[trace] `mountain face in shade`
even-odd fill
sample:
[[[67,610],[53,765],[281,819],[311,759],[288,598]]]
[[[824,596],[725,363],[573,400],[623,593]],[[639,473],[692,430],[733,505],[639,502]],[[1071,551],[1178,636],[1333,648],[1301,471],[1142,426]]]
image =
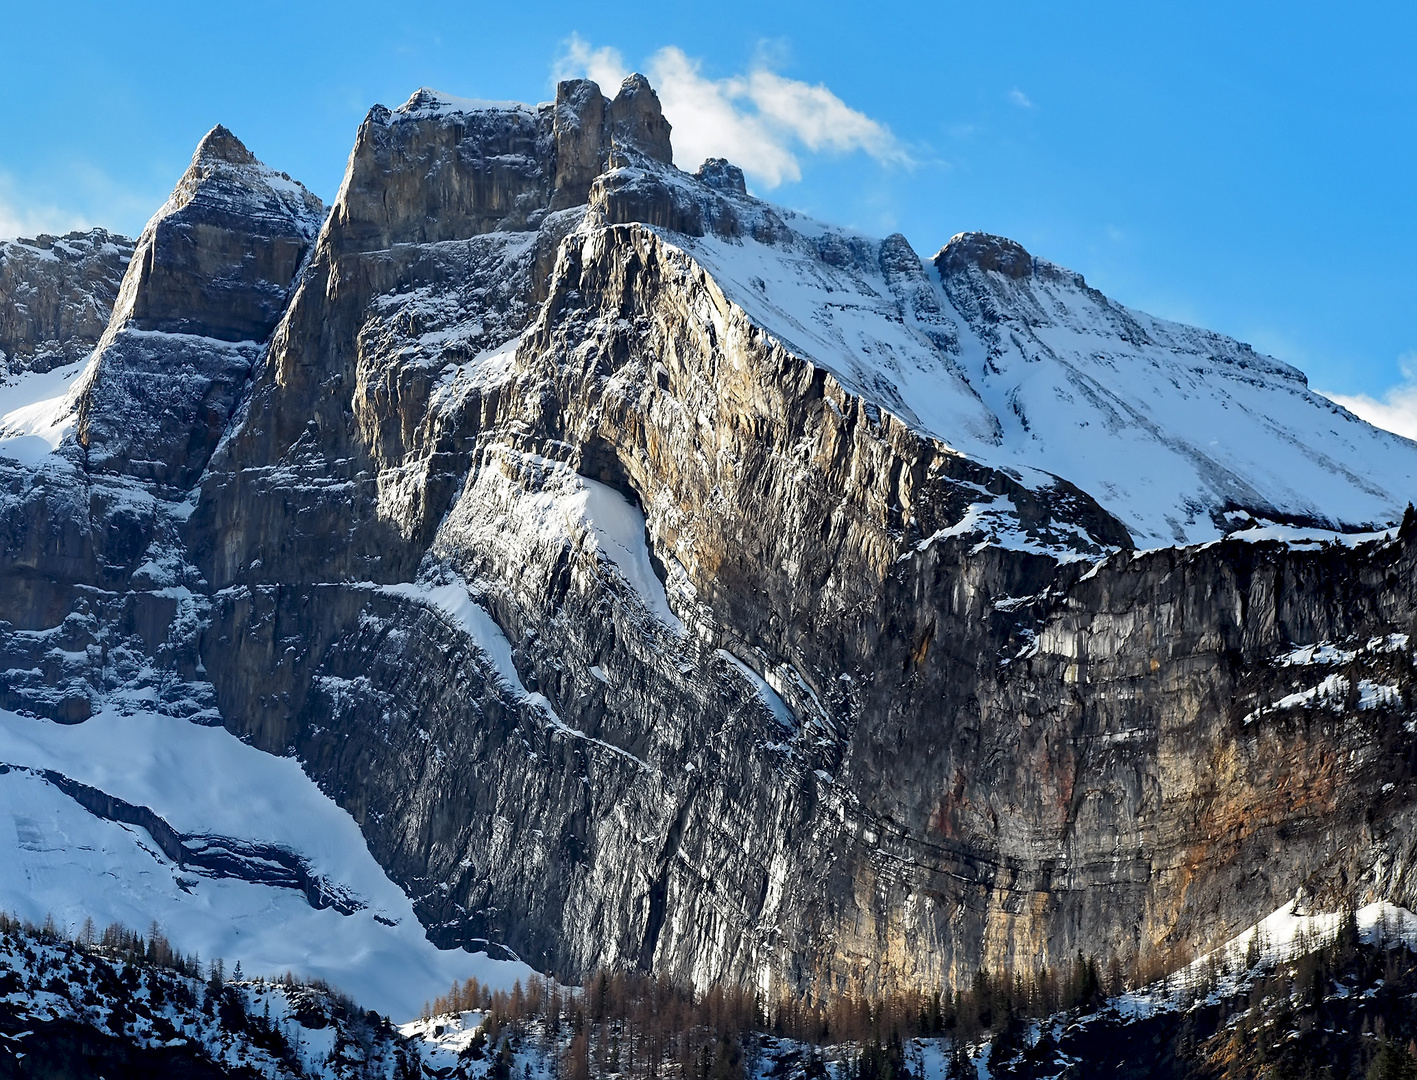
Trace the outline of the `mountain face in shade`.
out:
[[[255,360],[283,312],[296,273],[321,224],[325,210],[319,199],[284,174],[267,169],[225,128],[217,126],[202,140],[185,175],[139,238],[108,327],[82,380],[77,402],[79,443],[86,451],[89,468],[127,474],[184,490],[194,483],[226,427]]]
[[[374,956],[409,974],[384,999],[402,1003],[468,962],[579,977],[601,965],[786,993],[962,985],[979,969],[1202,952],[1290,900],[1413,901],[1412,683],[1417,525],[1396,526],[1417,487],[1417,448],[1310,392],[1300,372],[1228,338],[1130,311],[1008,239],[965,232],[925,259],[900,235],[877,241],[754,199],[731,162],[678,170],[657,96],[638,76],[609,99],[593,82],[566,81],[547,105],[472,102],[421,89],[400,109],[373,108],[359,129],[340,192],[329,209],[217,127],[137,244],[106,330],[87,364],[7,383],[0,441],[0,760],[13,814],[44,796],[30,833],[64,854],[65,876],[46,878],[34,843],[0,854],[39,885],[0,875],[0,906],[101,908],[119,901],[62,888],[122,843],[120,824],[168,836],[160,858],[122,846],[112,872],[207,954],[239,947],[202,910],[250,930],[263,958],[297,946],[251,913],[277,904],[325,977],[378,987]]]

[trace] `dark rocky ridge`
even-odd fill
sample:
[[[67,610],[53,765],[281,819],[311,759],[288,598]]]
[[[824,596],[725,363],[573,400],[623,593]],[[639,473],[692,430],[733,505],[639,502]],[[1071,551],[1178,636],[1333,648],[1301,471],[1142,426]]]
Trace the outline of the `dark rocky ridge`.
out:
[[[193,226],[198,261],[165,267],[160,223],[141,243],[81,417],[87,443],[38,476],[0,462],[7,489],[0,662],[9,706],[81,721],[89,699],[153,667],[156,706],[204,712],[267,751],[292,751],[353,817],[440,944],[499,942],[570,977],[602,965],[650,968],[683,979],[804,990],[960,981],[977,968],[1214,943],[1300,890],[1412,900],[1412,737],[1407,700],[1250,714],[1296,689],[1272,658],[1296,644],[1407,632],[1417,614],[1414,529],[1387,543],[1311,550],[1236,541],[1134,555],[1124,527],[1067,481],[1028,482],[952,451],[794,353],[744,313],[665,230],[789,243],[789,228],[720,161],[692,177],[669,167],[668,130],[647,85],[632,80],[610,104],[592,83],[563,83],[549,107],[468,110],[426,91],[395,112],[376,107],[361,126],[344,185],[318,236],[232,137],[214,132],[199,150],[192,199],[158,220],[183,229],[208,182],[242,212]],[[995,311],[1000,276],[1056,272],[1007,241],[953,242],[941,268],[962,312]],[[828,234],[815,241],[824,265],[878,265],[905,303],[933,303],[909,245]],[[177,363],[171,351],[126,352],[155,333],[180,339],[205,387],[176,408],[103,388]],[[514,671],[498,669],[484,639],[414,591],[379,588],[413,580],[464,585],[505,635]],[[290,291],[278,323],[249,321],[233,351],[228,308],[201,279],[247,249],[273,253],[258,275],[224,278],[239,311]],[[643,526],[652,583],[625,570],[584,508],[594,503]],[[961,522],[980,499],[1007,506],[1036,551],[982,545]],[[1410,651],[1366,655],[1350,672],[1410,686]]]
[[[140,236],[108,326],[79,396],[79,439],[89,468],[134,476],[185,491],[199,476],[229,420],[256,356],[282,314],[295,274],[324,216],[320,200],[286,175],[269,171],[225,128],[218,126],[204,137],[176,190]]]

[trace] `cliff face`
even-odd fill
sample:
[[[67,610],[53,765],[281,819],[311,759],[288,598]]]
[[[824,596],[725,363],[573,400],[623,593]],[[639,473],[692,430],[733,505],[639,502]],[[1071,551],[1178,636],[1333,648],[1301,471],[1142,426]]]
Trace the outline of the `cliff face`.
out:
[[[134,250],[133,241],[100,228],[59,237],[46,235],[0,243],[0,374],[47,370],[86,359],[106,328],[122,276]]]
[[[117,298],[113,315],[78,391],[78,438],[90,470],[126,474],[184,492],[197,480],[228,423],[256,356],[282,313],[297,269],[323,218],[322,202],[299,184],[262,166],[230,132],[219,125],[204,137],[187,172],[140,237]]]
[[[421,91],[396,112],[376,107],[361,126],[339,196],[314,237],[318,206],[218,128],[139,245],[107,334],[76,398],[76,433],[40,466],[5,463],[4,705],[74,721],[117,699],[213,720],[270,753],[291,754],[345,808],[438,944],[505,950],[571,977],[602,964],[796,991],[959,981],[977,969],[1202,946],[1229,936],[1296,893],[1410,899],[1413,741],[1409,719],[1417,532],[1318,545],[1255,527],[1206,545],[1134,551],[1149,529],[1232,531],[1263,516],[1338,526],[1399,505],[1414,450],[1313,399],[1296,372],[1228,340],[1128,312],[1006,240],[965,235],[926,263],[901,236],[878,241],[817,225],[754,200],[726,161],[678,172],[653,90],[631,79],[611,102],[592,83],[564,83],[546,107],[491,107]],[[1309,423],[1293,461],[1332,487],[1259,473],[1242,479],[1232,450],[1181,446],[1132,372],[1101,398],[1102,365],[1184,375],[1242,417],[1275,401]],[[1151,437],[1154,462],[1184,460],[1200,486],[1128,502],[1126,462],[1115,485],[1084,488],[1103,460],[1092,449],[1045,472],[1065,424],[1033,397],[1022,364],[1127,441]],[[1369,451],[1381,459],[1352,500],[1337,483]],[[180,372],[171,395],[136,392]]]

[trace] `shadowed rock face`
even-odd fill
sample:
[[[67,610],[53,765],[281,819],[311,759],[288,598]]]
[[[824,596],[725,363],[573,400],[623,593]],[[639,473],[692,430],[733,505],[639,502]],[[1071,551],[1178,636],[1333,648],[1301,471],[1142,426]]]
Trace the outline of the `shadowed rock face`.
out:
[[[267,169],[225,128],[217,125],[200,143],[187,172],[139,240],[133,263],[118,300],[117,316],[135,330],[197,335],[228,341],[264,341],[283,312],[292,279],[324,215],[320,200],[284,174]]]
[[[422,90],[399,110],[373,109],[361,127],[339,197],[304,259],[278,323],[247,346],[208,332],[198,260],[164,268],[160,225],[216,192],[248,191],[251,237],[313,236],[273,180],[225,133],[205,140],[189,197],[145,233],[98,364],[83,416],[89,471],[75,448],[46,474],[6,471],[5,554],[26,567],[26,586],[0,582],[0,651],[14,705],[75,721],[107,691],[210,717],[271,753],[291,753],[351,815],[438,943],[482,948],[489,940],[570,978],[602,965],[656,970],[680,979],[804,991],[960,982],[977,969],[1210,945],[1295,895],[1413,898],[1412,651],[1404,639],[1417,615],[1417,530],[1356,547],[1240,542],[1135,553],[1127,529],[1087,493],[1057,476],[987,465],[931,436],[794,348],[781,327],[751,316],[695,256],[694,237],[723,241],[733,254],[789,253],[813,275],[854,275],[947,365],[961,346],[946,304],[988,323],[1035,261],[1009,240],[952,240],[936,279],[906,242],[807,227],[751,198],[728,162],[707,162],[696,178],[669,166],[668,127],[646,82],[631,78],[609,104],[594,83],[564,82],[551,106],[486,108]],[[159,399],[104,393],[106,369],[155,335],[182,340],[183,355],[230,401],[209,425]],[[1296,643],[1345,642],[1334,667],[1286,660]],[[1332,674],[1347,696],[1289,701]],[[757,278],[769,301],[787,290]]]
[[[695,176],[710,187],[720,190],[746,195],[746,183],[741,168],[721,158],[712,158],[705,161],[696,172]]]
[[[284,309],[295,274],[324,217],[321,201],[287,176],[265,168],[226,128],[218,126],[204,137],[187,172],[138,240],[111,319],[81,390],[79,434],[89,468],[123,473],[184,490],[197,478],[225,428],[252,365]]]
[[[44,371],[87,358],[107,326],[121,281],[134,249],[134,241],[101,228],[57,237],[48,235],[0,243],[0,355],[0,375],[26,371]]]
[[[609,108],[609,123],[614,140],[624,145],[635,147],[652,160],[667,165],[672,165],[671,126],[663,116],[658,96],[643,75],[633,74],[626,78]]]

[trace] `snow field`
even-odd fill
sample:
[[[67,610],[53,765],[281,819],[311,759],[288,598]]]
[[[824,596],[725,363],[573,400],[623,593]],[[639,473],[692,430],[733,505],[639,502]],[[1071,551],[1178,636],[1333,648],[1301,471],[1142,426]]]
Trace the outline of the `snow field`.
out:
[[[0,711],[0,762],[13,766],[0,783],[0,908],[39,923],[51,912],[60,926],[75,931],[85,917],[144,929],[155,919],[179,950],[242,965],[247,972],[275,975],[291,969],[304,978],[323,978],[367,1007],[400,1018],[416,1015],[424,1000],[471,976],[498,988],[532,975],[530,967],[463,951],[439,951],[427,940],[408,899],[374,861],[354,820],[323,794],[293,758],[275,758],[239,741],[224,730],[146,712],[122,716],[109,707],[81,725],[68,726]],[[228,878],[214,879],[171,864],[142,829],[102,820],[26,769],[50,769],[136,805],[149,807],[181,833],[226,836],[283,847],[306,857],[315,872],[357,897],[366,906],[350,915],[311,907],[302,893]]]

